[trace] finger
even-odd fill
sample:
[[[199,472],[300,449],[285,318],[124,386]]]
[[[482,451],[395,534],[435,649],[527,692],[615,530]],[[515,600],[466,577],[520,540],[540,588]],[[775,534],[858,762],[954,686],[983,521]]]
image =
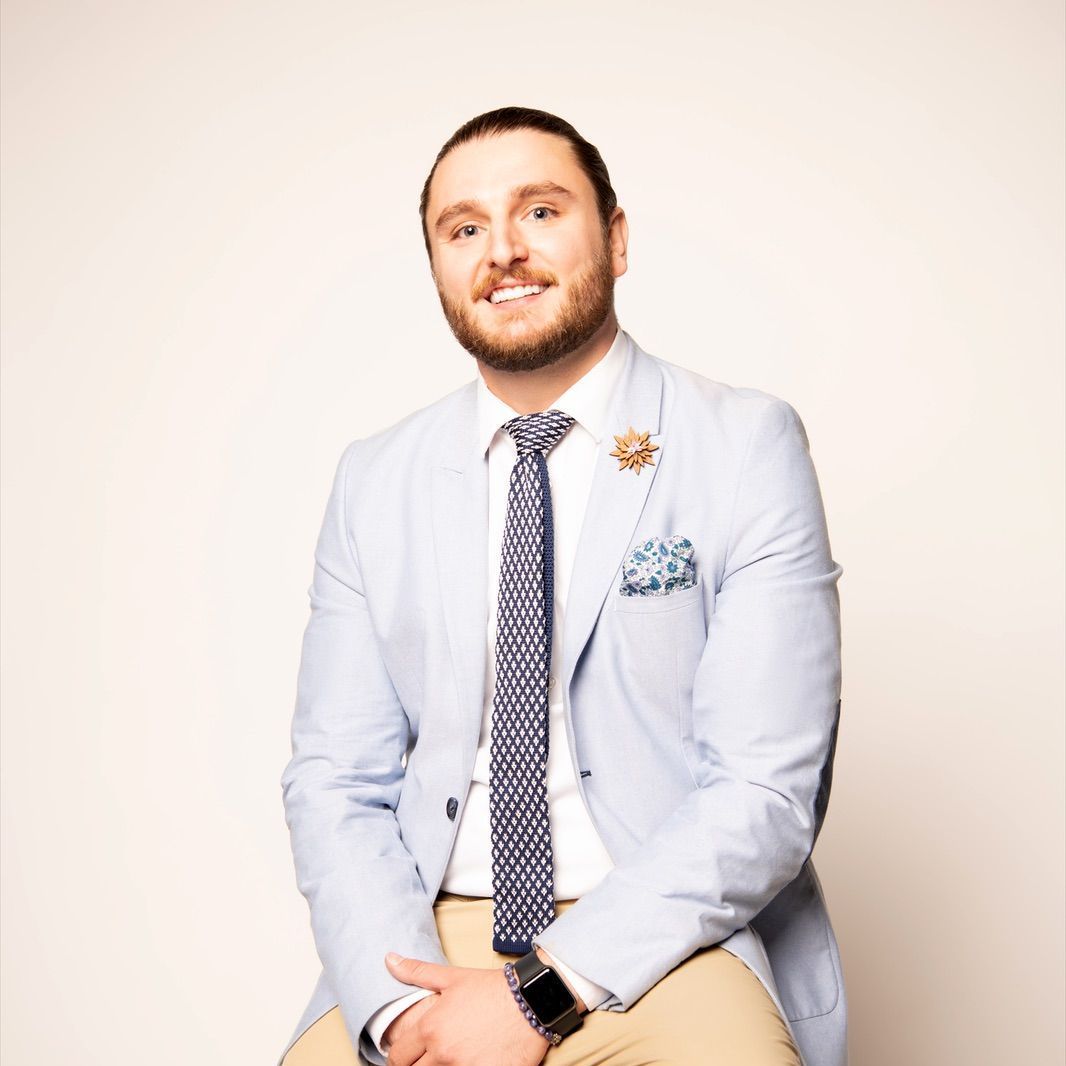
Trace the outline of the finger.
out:
[[[446,988],[450,982],[451,967],[414,959],[404,958],[390,952],[385,958],[387,967],[392,975],[404,983],[439,992]]]
[[[426,1051],[426,1042],[418,1033],[416,1024],[407,1027],[395,1041],[388,1047],[387,1056],[387,1066],[411,1066],[416,1063],[422,1058]]]

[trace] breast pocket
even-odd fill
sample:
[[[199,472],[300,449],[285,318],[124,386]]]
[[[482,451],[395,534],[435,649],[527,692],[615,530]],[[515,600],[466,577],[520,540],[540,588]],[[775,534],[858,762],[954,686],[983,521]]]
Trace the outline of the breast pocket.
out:
[[[679,715],[686,692],[691,693],[692,676],[706,641],[703,581],[701,575],[692,586],[661,596],[625,596],[615,591],[612,595],[612,623],[618,642],[620,669],[625,690],[637,708],[651,715]]]

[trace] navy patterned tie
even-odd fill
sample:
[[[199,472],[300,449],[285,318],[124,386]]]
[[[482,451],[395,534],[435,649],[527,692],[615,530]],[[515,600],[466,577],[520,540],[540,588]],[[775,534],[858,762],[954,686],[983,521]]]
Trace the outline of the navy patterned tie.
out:
[[[496,681],[493,706],[490,757],[490,820],[494,909],[493,950],[523,954],[532,950],[532,939],[555,918],[553,864],[546,782],[549,741],[548,679],[551,653],[554,581],[552,509],[546,455],[576,420],[555,409],[516,417],[501,426],[517,444],[518,456],[511,473],[500,565],[496,645]]]

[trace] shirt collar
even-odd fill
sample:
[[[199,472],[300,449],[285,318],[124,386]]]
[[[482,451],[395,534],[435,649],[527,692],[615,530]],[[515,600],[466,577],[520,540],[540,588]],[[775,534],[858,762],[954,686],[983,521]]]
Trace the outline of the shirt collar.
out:
[[[573,417],[590,435],[598,445],[604,434],[609,402],[625,361],[625,333],[619,328],[608,352],[551,405],[550,409],[559,410]],[[479,454],[486,454],[496,433],[503,424],[519,413],[490,391],[480,371],[477,376],[477,413]]]

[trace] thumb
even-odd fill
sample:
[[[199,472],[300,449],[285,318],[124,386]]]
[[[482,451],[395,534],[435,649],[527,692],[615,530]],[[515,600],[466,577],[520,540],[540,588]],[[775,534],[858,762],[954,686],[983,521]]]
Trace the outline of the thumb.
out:
[[[451,967],[415,959],[405,958],[390,952],[385,957],[387,968],[392,975],[402,982],[438,992],[443,990],[449,984]]]

